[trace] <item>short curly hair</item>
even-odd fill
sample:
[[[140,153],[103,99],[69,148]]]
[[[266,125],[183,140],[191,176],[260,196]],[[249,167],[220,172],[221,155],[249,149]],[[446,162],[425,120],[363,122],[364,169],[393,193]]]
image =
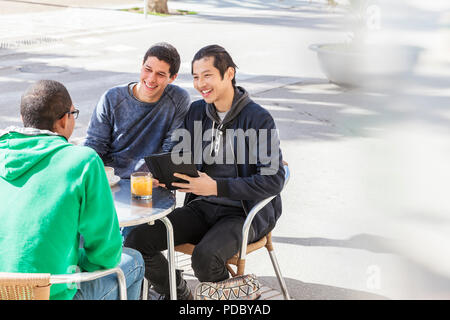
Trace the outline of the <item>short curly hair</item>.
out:
[[[60,119],[63,115],[69,111],[72,105],[72,100],[65,86],[59,82],[52,80],[39,80],[30,86],[21,97],[20,111],[23,121],[24,127],[31,127],[43,130],[48,130],[52,131],[56,120]]]
[[[178,73],[181,63],[180,55],[179,54],[175,47],[168,43],[164,42],[160,42],[155,44],[148,49],[145,55],[143,61],[143,65],[149,57],[153,56],[160,60],[164,61],[169,64],[170,68],[169,67],[169,72],[171,77]]]

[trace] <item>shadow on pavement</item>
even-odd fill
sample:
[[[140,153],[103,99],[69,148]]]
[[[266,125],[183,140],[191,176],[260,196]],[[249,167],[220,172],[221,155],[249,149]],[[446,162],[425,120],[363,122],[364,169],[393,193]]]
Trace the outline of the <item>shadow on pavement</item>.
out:
[[[73,103],[81,111],[76,123],[73,138],[84,136],[93,111],[102,94],[108,89],[116,85],[139,80],[139,73],[132,73],[118,72],[107,70],[99,63],[97,69],[87,69],[72,62],[73,55],[27,52],[21,50],[22,48],[15,49],[1,49],[0,72],[0,90],[2,98],[0,102],[0,127],[4,128],[11,125],[21,125],[20,114],[20,100],[23,93],[32,82],[42,79],[49,79],[59,81],[66,86],[72,98]],[[74,51],[79,49],[75,46]]]
[[[252,25],[271,26],[297,28],[319,30],[329,30],[333,31],[339,28],[342,28],[342,18],[334,18],[326,17],[322,18],[316,17],[306,17],[299,20],[298,16],[279,15],[263,16],[239,16],[235,17],[215,15],[210,15],[203,14],[195,18],[207,20],[211,22],[236,23],[244,23]]]
[[[289,294],[293,300],[384,300],[389,298],[367,292],[325,285],[311,283],[307,283],[291,278],[285,278],[285,279]],[[264,276],[258,278],[262,286],[266,286],[275,290],[281,292],[278,282],[277,277],[268,277]],[[186,279],[189,287],[193,293],[199,281],[191,278],[192,279]],[[283,299],[281,294],[275,299]]]
[[[395,253],[392,247],[392,240],[375,235],[365,234],[359,234],[347,239],[342,240],[338,239],[331,239],[315,237],[311,238],[280,237],[276,236],[272,237],[273,242],[291,244],[306,246],[336,247],[359,249],[377,253]]]
[[[285,280],[290,297],[295,300],[384,300],[389,298],[367,292],[332,286],[311,283],[307,283],[291,278],[285,278]],[[257,277],[261,282],[267,286],[276,290],[280,291],[279,285],[276,277]]]
[[[272,237],[273,242],[307,246],[330,247],[338,247],[367,250],[375,253],[386,254],[395,254],[398,259],[398,267],[401,272],[402,282],[402,298],[407,299],[448,299],[450,296],[450,279],[444,275],[439,273],[428,266],[424,265],[419,261],[415,261],[402,255],[401,248],[396,246],[393,240],[378,236],[367,234],[360,234],[344,240],[320,238]],[[297,299],[375,299],[384,298],[373,294],[341,288],[324,285],[304,283],[294,279],[285,278],[290,294]],[[279,290],[277,279],[274,277],[260,277],[266,282],[269,287]]]
[[[282,140],[337,140],[346,138],[365,137],[372,137],[394,126],[419,117],[423,123],[427,123],[444,128],[448,128],[448,116],[446,116],[448,100],[448,96],[444,93],[445,87],[450,84],[449,80],[438,77],[415,75],[399,86],[390,91],[377,91],[341,88],[324,80],[310,79],[252,95],[255,100],[270,111],[276,122]],[[436,83],[439,83],[439,87],[436,91]]]
[[[221,9],[226,8],[235,8],[253,10],[257,11],[266,10],[276,11],[279,10],[298,10],[305,11],[316,10],[320,7],[323,7],[323,4],[319,3],[315,3],[311,1],[287,0],[289,1],[271,0],[263,0],[241,1],[239,2],[231,0],[203,0],[202,3],[208,5]],[[194,4],[198,3],[198,0],[183,0],[180,2],[186,3],[190,3]],[[174,3],[177,3],[177,0],[170,0]],[[169,4],[170,7],[170,1]]]

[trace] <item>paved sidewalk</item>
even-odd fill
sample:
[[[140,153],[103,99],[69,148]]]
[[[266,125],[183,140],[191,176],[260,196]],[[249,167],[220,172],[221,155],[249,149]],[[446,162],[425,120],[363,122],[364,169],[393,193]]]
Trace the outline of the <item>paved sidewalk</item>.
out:
[[[30,13],[35,13],[49,11],[60,10],[66,8],[91,8],[112,9],[132,7],[142,6],[144,1],[134,0],[97,0],[93,1],[89,0],[71,0],[70,2],[65,0],[0,0],[0,11],[2,15]]]
[[[138,29],[149,25],[157,20],[154,16],[148,16],[147,20],[142,16],[137,19],[136,14],[132,13],[119,11],[118,8],[124,8],[137,5],[137,2],[121,1],[113,1],[114,5],[111,5],[110,1],[100,1],[95,8],[87,6],[88,1],[79,1],[85,6],[76,6],[76,2],[69,6],[58,5],[61,1],[41,1],[44,3],[54,3],[54,5],[42,5],[22,4],[26,9],[24,14],[22,10],[14,10],[9,14],[2,14],[0,26],[0,54],[2,54],[2,49],[17,49],[25,46],[40,45],[47,42],[57,41],[76,36],[85,36],[90,34],[113,33],[118,31]],[[0,1],[0,11],[5,4],[10,5],[10,2]],[[118,4],[123,3],[123,6]]]

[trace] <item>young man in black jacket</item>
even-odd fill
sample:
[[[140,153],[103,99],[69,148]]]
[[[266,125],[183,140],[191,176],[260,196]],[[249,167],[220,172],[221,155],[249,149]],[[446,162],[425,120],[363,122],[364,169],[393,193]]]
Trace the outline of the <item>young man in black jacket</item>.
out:
[[[269,112],[251,100],[246,91],[235,83],[236,66],[227,51],[218,45],[210,45],[198,51],[192,60],[192,71],[195,87],[201,94],[204,99],[192,103],[184,122],[184,128],[178,131],[177,136],[183,140],[174,147],[174,151],[190,151],[199,172],[199,177],[193,178],[180,174],[174,174],[187,183],[172,183],[186,194],[184,206],[167,215],[173,225],[175,245],[191,243],[196,245],[192,258],[192,267],[196,276],[200,282],[218,282],[230,277],[225,265],[227,260],[238,252],[242,237],[241,230],[247,214],[255,204],[263,199],[280,193],[284,184],[284,171],[275,122]],[[125,246],[137,249],[142,253],[146,264],[146,276],[157,292],[165,296],[169,296],[169,285],[167,261],[160,251],[167,249],[165,225],[158,222],[153,225],[143,225],[134,229],[127,239]],[[281,200],[279,194],[257,214],[251,226],[248,239],[249,243],[256,241],[271,231],[281,213]],[[192,297],[185,281],[177,269],[177,294],[179,299],[187,299]]]

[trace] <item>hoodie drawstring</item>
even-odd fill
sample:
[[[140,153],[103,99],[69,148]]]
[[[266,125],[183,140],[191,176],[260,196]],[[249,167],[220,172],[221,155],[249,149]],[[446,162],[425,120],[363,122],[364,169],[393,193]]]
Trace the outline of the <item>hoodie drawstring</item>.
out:
[[[221,129],[222,129],[223,125],[222,123],[218,126],[215,133],[214,134],[215,121],[213,120],[211,136],[210,152],[210,156],[216,156],[218,153],[220,146],[220,144],[223,133]],[[213,153],[214,150],[214,155]]]

